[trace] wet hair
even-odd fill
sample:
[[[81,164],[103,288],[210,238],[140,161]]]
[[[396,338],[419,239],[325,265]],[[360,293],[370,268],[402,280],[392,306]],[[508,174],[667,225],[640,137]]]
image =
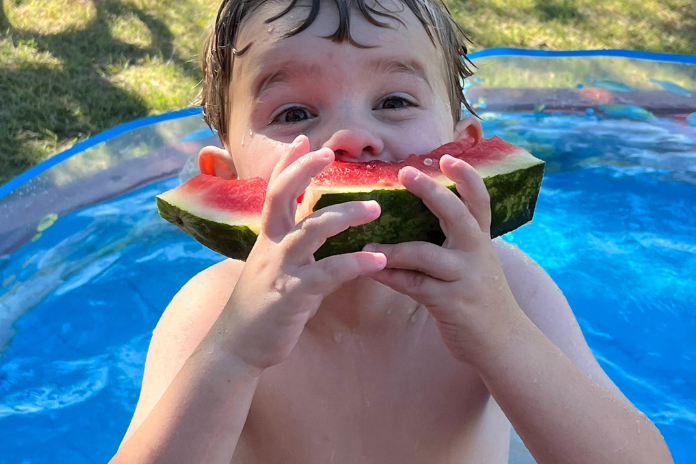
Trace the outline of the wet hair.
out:
[[[197,103],[202,107],[206,123],[215,130],[223,143],[227,142],[229,113],[231,109],[230,88],[234,59],[243,55],[254,42],[239,50],[234,46],[243,24],[262,6],[289,2],[288,6],[278,14],[265,20],[267,25],[284,16],[298,6],[298,0],[222,0],[214,26],[204,43],[201,62],[203,74],[202,88]],[[454,20],[442,0],[391,0],[409,8],[422,24],[432,43],[441,47],[445,63],[444,73],[448,90],[452,115],[455,122],[461,118],[463,107],[475,114],[466,100],[463,91],[464,80],[473,74],[469,66],[474,64],[467,58],[466,42],[470,42],[463,30]],[[357,9],[369,23],[379,27],[394,28],[382,19],[388,18],[404,24],[377,0],[332,0],[338,10],[339,22],[337,30],[326,38],[338,43],[348,42],[356,47],[367,48],[354,40],[350,34],[350,14]],[[322,3],[330,0],[299,0],[309,7],[309,13],[305,20],[285,33],[282,37],[286,38],[298,34],[308,28],[317,17]]]

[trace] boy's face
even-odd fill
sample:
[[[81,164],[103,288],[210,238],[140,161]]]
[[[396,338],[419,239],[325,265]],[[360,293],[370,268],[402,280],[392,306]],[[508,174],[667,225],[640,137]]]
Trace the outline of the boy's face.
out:
[[[337,161],[401,160],[413,153],[422,154],[455,139],[441,50],[433,45],[419,21],[407,7],[395,3],[390,11],[404,22],[405,26],[388,19],[396,29],[383,28],[372,25],[357,12],[351,12],[351,35],[356,42],[373,48],[360,48],[348,43],[336,43],[323,37],[333,34],[338,24],[338,14],[332,4],[325,2],[312,26],[299,34],[283,39],[281,35],[306,18],[309,9],[298,7],[270,25],[263,21],[281,11],[286,5],[264,6],[252,16],[240,31],[236,46],[240,50],[253,42],[244,55],[235,59],[230,92],[231,108],[227,146],[238,177],[242,179],[254,177],[269,179],[274,166],[292,141],[302,133],[309,138],[312,152],[326,146],[335,152]]]

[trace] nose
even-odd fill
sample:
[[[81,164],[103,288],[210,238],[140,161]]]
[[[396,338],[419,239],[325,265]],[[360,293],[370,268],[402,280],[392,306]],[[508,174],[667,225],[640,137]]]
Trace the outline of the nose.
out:
[[[335,154],[336,160],[347,162],[363,162],[378,159],[384,150],[384,144],[381,138],[371,130],[359,127],[341,129],[333,133],[329,139],[323,146],[332,149]]]

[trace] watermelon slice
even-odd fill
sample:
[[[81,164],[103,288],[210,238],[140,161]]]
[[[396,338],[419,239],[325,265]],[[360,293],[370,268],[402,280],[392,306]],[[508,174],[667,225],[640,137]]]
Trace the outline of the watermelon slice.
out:
[[[437,219],[427,208],[420,199],[405,189],[398,180],[398,171],[405,166],[412,166],[429,175],[456,193],[456,186],[439,170],[439,160],[445,153],[463,159],[473,166],[482,177],[490,195],[492,213],[491,236],[496,237],[513,230],[530,221],[532,218],[544,171],[544,162],[534,157],[522,148],[509,144],[497,137],[481,140],[475,147],[471,139],[446,144],[426,155],[412,155],[400,162],[373,161],[361,163],[334,162],[315,178],[299,200],[297,222],[314,211],[333,204],[357,200],[377,200],[382,208],[381,216],[369,224],[351,228],[329,239],[315,254],[316,259],[337,254],[358,251],[367,243],[399,243],[409,241],[425,241],[441,244],[445,238]],[[198,175],[184,184],[157,197],[159,212],[163,218],[175,224],[202,244],[226,256],[238,259],[246,259],[254,244],[260,229],[260,218],[265,198],[267,183],[259,178],[244,180],[225,180],[214,176]]]

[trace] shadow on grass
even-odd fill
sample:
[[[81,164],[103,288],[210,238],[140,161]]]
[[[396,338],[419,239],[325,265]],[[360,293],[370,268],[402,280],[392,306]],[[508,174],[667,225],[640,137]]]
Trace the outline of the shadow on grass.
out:
[[[53,34],[44,34],[14,28],[4,11],[0,0],[0,40],[7,40],[11,50],[23,47],[50,55],[36,60],[20,60],[0,68],[0,179],[1,184],[41,161],[50,153],[121,123],[149,115],[149,109],[145,101],[137,94],[117,87],[109,78],[131,63],[159,56],[165,61],[171,61],[184,73],[199,80],[198,66],[181,58],[174,49],[172,33],[163,22],[137,7],[114,0],[92,0],[96,10],[96,17],[81,30],[68,30]],[[112,36],[108,24],[109,20],[122,15],[133,15],[146,25],[152,38],[151,45],[147,47],[128,44]]]
[[[575,1],[573,0],[535,0],[535,10],[537,11],[540,18],[547,21],[552,20],[556,20],[563,23],[581,21],[585,19],[585,16],[579,11]]]

